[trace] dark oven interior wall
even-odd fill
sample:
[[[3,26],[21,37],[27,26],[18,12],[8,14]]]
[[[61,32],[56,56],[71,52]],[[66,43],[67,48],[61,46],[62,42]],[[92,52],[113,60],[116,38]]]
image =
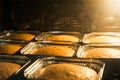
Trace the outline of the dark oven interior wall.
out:
[[[42,7],[43,3],[42,5],[41,0],[4,0],[4,29],[8,29],[11,30],[9,29],[18,30],[38,30],[42,29],[41,23],[42,21],[41,22],[42,18],[41,20],[42,16],[41,18],[42,10],[43,8]]]
[[[95,2],[93,4],[92,0],[4,0],[4,9],[5,7],[4,14],[5,12],[4,19],[4,29],[24,30],[33,30],[46,31],[55,30],[72,31],[79,31],[84,33],[85,32],[90,32],[91,30],[92,24],[94,20],[95,13],[97,9],[96,6],[98,4],[94,4]]]
[[[0,31],[2,31],[3,25],[3,0],[0,0]]]

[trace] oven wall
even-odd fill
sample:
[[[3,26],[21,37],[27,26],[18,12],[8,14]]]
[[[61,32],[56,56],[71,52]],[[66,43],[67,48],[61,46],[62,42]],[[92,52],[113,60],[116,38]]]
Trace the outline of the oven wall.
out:
[[[4,10],[5,16],[5,22],[4,29],[8,29],[23,30],[33,30],[46,31],[55,30],[72,31],[86,32],[84,33],[91,32],[92,26],[94,19],[96,11],[97,13],[98,8],[96,6],[98,5],[94,2],[93,4],[92,0],[5,0],[5,12]]]
[[[0,31],[2,31],[3,27],[3,0],[0,0]]]

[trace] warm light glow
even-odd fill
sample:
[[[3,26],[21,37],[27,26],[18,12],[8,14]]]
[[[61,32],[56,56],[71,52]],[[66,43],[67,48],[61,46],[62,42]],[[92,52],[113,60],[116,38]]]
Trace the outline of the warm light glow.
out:
[[[105,6],[104,7],[106,11],[110,14],[114,14],[113,15],[120,13],[120,0],[104,0],[105,2]]]
[[[94,23],[92,27],[92,31],[106,32],[110,31],[111,32],[120,32],[120,0],[96,0],[99,2],[96,2],[97,6],[97,10],[95,11],[97,11],[97,15],[95,15],[95,19]]]

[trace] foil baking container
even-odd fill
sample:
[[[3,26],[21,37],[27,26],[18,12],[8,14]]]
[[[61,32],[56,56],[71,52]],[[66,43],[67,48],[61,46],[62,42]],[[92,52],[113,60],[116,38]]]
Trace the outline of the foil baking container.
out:
[[[120,44],[109,44],[106,43],[102,44],[94,44],[84,45],[80,47],[82,48],[79,48],[79,49],[76,56],[80,58],[120,58]]]
[[[56,35],[70,35],[70,36],[73,36],[79,39],[79,41],[77,41],[77,42],[81,42],[82,39],[83,37],[83,34],[78,32],[71,32],[69,31],[67,32],[67,31],[49,31],[49,32],[43,32],[40,34],[35,38],[36,40],[45,40],[46,38],[51,37]],[[53,41],[64,41],[64,40],[53,40]],[[72,42],[71,40],[66,40],[66,41],[71,41]],[[73,42],[74,42],[74,41]],[[76,41],[75,42],[76,42]]]
[[[76,53],[78,49],[81,46],[77,44],[57,44],[56,42],[53,42],[51,43],[51,42],[45,42],[45,41],[41,42],[38,41],[38,42],[31,42],[28,44],[23,48],[20,50],[21,54],[23,54],[23,55],[44,55],[44,53],[43,54],[37,54],[35,53],[36,50],[39,50],[39,48],[51,47],[52,46],[52,47],[56,47],[56,46],[63,47],[62,49],[64,49],[64,47],[66,47],[69,48],[73,52],[74,52],[73,55],[69,55],[69,52],[67,56],[69,55],[69,56],[71,56],[71,57],[75,57]],[[64,55],[57,55],[57,53],[56,54],[50,55],[49,54],[48,55],[46,54],[46,56],[64,56]],[[56,48],[54,48],[55,51],[58,51],[59,53],[62,53],[62,52],[60,52],[60,49],[57,50]],[[49,49],[50,52],[52,49]],[[65,52],[64,54],[66,54]],[[65,48],[65,49],[67,49]],[[53,51],[55,53],[54,51]]]
[[[84,44],[88,44],[99,43],[113,43],[111,44],[115,43],[120,44],[120,33],[118,32],[94,32],[86,34],[85,34],[82,41]]]
[[[0,39],[4,39],[13,40],[17,40],[20,41],[18,40],[22,41],[20,40],[25,41],[30,41],[35,40],[35,37],[41,32],[37,31],[18,31],[10,30],[6,30],[0,33]],[[23,37],[24,36],[20,36],[24,38],[17,37],[16,39],[17,34],[18,35],[26,35],[27,34],[26,38],[25,36]],[[29,38],[30,37],[27,35],[33,36]]]
[[[31,61],[28,57],[24,56],[20,56],[16,55],[17,56],[7,55],[0,55],[0,61],[4,62],[8,62],[17,64],[21,66],[17,71],[10,76],[9,76],[7,80],[19,80],[21,77],[21,80],[23,76],[24,77],[23,75],[22,77],[19,75],[22,75],[24,71],[30,63]],[[9,68],[9,65],[8,66]],[[7,70],[7,69],[6,68],[6,70]]]
[[[94,70],[94,72],[95,70],[98,76],[98,79],[96,80],[102,80],[103,73],[104,71],[105,63],[100,61],[100,60],[95,59],[79,58],[65,57],[47,57],[45,58],[40,58],[38,59],[32,64],[24,71],[24,77],[28,80],[45,80],[41,78],[34,78],[35,72],[38,70],[40,70],[47,66],[54,64],[62,64],[60,63],[74,64],[75,65],[87,67]]]
[[[1,39],[3,40],[0,39],[0,55],[12,55],[17,54],[15,55],[20,54],[20,49],[22,49],[27,43],[20,41],[9,40],[5,40]]]

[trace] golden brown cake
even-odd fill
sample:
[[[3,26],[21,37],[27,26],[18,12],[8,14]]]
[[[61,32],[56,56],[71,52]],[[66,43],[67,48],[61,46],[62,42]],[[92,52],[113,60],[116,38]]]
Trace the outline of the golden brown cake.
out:
[[[35,36],[36,35],[30,34],[15,34],[11,36],[8,38],[14,39],[25,40],[29,41],[33,39]]]
[[[105,43],[103,42],[107,43],[118,42],[119,41],[120,43],[120,37],[108,36],[96,36],[98,37],[91,38],[86,40],[85,42],[90,43],[88,42],[93,43],[100,43],[98,42],[102,43],[101,42]]]
[[[11,76],[13,74],[19,69],[20,69],[21,66],[18,64],[13,63],[9,62],[4,62],[0,61],[0,80],[5,80]]]
[[[21,47],[22,49],[22,46],[15,44],[3,44],[5,45],[0,45],[0,54],[15,54],[15,52],[17,52]]]
[[[32,51],[31,50],[31,54],[35,54],[44,55],[57,56],[73,56],[75,52],[75,50],[72,50],[74,49],[67,47],[69,46],[45,46],[47,47],[42,47],[35,49]]]
[[[47,40],[53,40],[62,41],[66,41],[79,42],[79,38],[75,37],[76,36],[66,35],[53,35],[55,36],[51,36],[44,39]]]
[[[32,75],[32,78],[34,78],[46,80],[98,80],[98,76],[96,72],[94,70],[84,66],[81,66],[73,64],[63,63],[59,63],[61,64],[55,64],[49,65],[41,69],[38,68]]]
[[[81,54],[83,55],[80,57],[89,58],[120,58],[120,50],[109,48],[96,48],[88,50]]]

